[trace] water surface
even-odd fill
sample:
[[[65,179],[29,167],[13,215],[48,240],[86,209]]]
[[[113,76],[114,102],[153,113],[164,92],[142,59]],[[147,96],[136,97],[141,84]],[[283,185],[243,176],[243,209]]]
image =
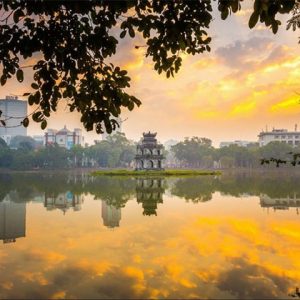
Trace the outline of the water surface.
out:
[[[300,217],[297,212],[300,205],[300,177],[295,176],[242,174],[183,178],[138,178],[113,178],[105,177],[93,178],[86,175],[58,174],[0,174],[0,275],[0,298],[197,298],[289,298],[300,284]]]

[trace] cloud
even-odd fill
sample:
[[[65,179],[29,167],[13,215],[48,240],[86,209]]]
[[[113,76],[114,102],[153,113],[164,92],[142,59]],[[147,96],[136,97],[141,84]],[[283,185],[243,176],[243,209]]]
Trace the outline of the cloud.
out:
[[[243,299],[247,298],[254,299],[279,298],[288,296],[288,291],[291,284],[290,280],[283,276],[279,276],[271,272],[267,269],[256,264],[249,263],[244,257],[231,259],[230,262],[233,266],[229,269],[223,272],[218,275],[217,284],[218,288],[225,291],[229,291],[230,293],[238,298]]]
[[[262,54],[264,54],[266,49],[270,49],[272,47],[273,43],[272,39],[263,37],[252,37],[245,41],[238,40],[233,43],[226,46],[220,47],[215,51],[217,58],[226,66],[233,69],[238,70],[244,69],[251,70],[261,59]]]
[[[278,112],[282,113],[282,111],[287,111],[297,113],[299,113],[300,109],[300,96],[298,95],[291,95],[291,96],[272,105],[271,107],[271,111],[274,112]]]

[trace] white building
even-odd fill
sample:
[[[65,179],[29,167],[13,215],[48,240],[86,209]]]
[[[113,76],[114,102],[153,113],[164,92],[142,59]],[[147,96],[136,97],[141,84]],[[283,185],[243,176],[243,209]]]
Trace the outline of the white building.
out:
[[[260,195],[260,206],[264,208],[272,208],[275,210],[287,210],[290,208],[300,208],[300,201],[299,194],[295,193],[291,193],[291,195],[287,195],[286,197],[278,198],[272,198],[267,195],[263,194]]]
[[[27,128],[21,125],[21,121],[27,116],[27,101],[19,100],[17,96],[6,96],[6,99],[0,99],[0,111],[2,111],[1,120],[5,120],[6,126],[0,125],[0,137],[5,140],[5,142],[9,145],[12,138],[16,136],[27,136]]]
[[[248,141],[236,140],[235,141],[231,141],[221,142],[220,144],[220,148],[227,147],[232,145],[236,145],[242,147],[246,147],[250,145],[250,144],[254,144],[255,142]]]
[[[8,194],[0,204],[0,240],[3,240],[3,243],[9,243],[16,242],[16,238],[25,237],[26,225],[26,203],[16,203],[10,200],[10,195]]]
[[[53,210],[58,209],[62,210],[64,214],[65,214],[68,209],[73,208],[73,211],[80,211],[84,200],[82,195],[75,195],[70,191],[66,191],[68,192],[58,194],[57,196],[45,195],[45,198],[44,205],[47,209],[48,210]]]
[[[102,200],[102,213],[103,225],[110,228],[118,227],[120,226],[121,214],[121,209],[116,207],[112,205],[109,205],[105,202],[107,201]]]
[[[264,146],[271,142],[276,142],[274,141],[286,143],[293,146],[298,146],[300,143],[300,131],[297,131],[297,126],[295,126],[295,131],[289,131],[286,129],[274,129],[271,131],[263,131],[258,135],[259,139],[259,147]]]
[[[58,131],[54,129],[48,129],[46,133],[45,134],[45,145],[57,144],[58,146],[70,149],[75,145],[79,145],[84,146],[84,138],[82,135],[82,130],[80,129],[74,129],[74,131],[69,131],[66,127],[65,125],[64,128]]]

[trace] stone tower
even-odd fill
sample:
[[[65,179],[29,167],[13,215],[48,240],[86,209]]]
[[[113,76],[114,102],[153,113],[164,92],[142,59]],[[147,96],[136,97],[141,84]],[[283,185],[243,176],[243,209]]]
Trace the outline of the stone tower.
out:
[[[137,153],[135,158],[136,162],[136,170],[163,170],[162,161],[164,159],[163,152],[163,145],[157,143],[156,137],[156,133],[150,133],[150,131],[147,133],[143,133],[143,137],[141,141],[137,146]]]

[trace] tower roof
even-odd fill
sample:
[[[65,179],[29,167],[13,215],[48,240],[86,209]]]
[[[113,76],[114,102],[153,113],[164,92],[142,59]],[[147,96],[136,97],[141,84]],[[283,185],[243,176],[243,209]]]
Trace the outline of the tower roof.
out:
[[[146,138],[155,138],[157,134],[158,133],[151,133],[150,131],[147,133],[143,133],[143,137]]]

